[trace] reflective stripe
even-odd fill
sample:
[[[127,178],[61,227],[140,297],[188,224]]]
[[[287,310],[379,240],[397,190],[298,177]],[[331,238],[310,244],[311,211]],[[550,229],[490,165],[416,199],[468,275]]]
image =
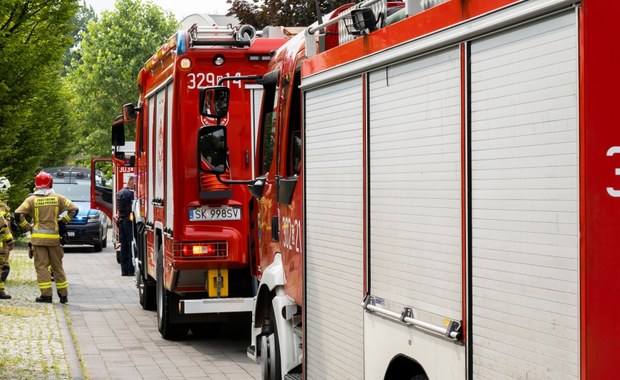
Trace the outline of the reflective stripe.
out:
[[[58,232],[57,230],[43,229],[33,229],[32,233],[52,234],[58,234]]]
[[[37,284],[39,284],[39,288],[42,289],[51,289],[52,287],[52,283],[50,282],[41,282]]]
[[[39,225],[39,210],[36,206],[34,210],[34,214],[33,218],[34,224],[33,229],[38,229]]]
[[[24,227],[29,223],[24,219],[20,222],[19,226],[22,227]]]
[[[59,289],[64,289],[68,287],[68,283],[67,281],[63,281],[65,282],[56,283],[56,288]]]
[[[60,237],[58,233],[52,234],[36,233],[32,233],[31,236],[31,238],[39,238],[56,239],[60,239]]]
[[[5,283],[4,282],[0,282],[0,290],[4,290],[5,289],[5,285],[4,285]]]
[[[71,220],[71,216],[67,213],[63,218],[68,222]]]

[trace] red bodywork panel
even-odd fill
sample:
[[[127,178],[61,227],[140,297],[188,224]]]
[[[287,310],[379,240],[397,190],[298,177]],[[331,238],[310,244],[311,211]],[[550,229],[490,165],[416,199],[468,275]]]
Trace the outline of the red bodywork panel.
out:
[[[616,48],[617,40],[610,34],[617,18],[620,14],[620,2],[583,1],[581,16],[580,50],[581,60],[581,171],[581,241],[582,341],[582,377],[592,379],[611,378],[616,371],[616,358],[620,353],[620,341],[611,328],[620,317],[618,268],[620,268],[620,234],[616,225],[620,210],[620,194],[614,193],[613,189],[620,190],[620,178],[617,171],[620,166],[620,138],[616,110],[618,98],[616,94],[620,81],[618,66],[620,59],[620,49]]]

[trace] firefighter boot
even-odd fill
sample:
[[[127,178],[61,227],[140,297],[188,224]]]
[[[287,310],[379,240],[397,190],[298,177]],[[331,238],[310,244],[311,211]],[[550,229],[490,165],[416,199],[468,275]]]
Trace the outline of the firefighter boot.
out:
[[[12,295],[6,294],[4,290],[0,290],[0,299],[9,299],[13,298],[10,296]]]
[[[64,304],[68,302],[68,296],[64,296],[58,293],[58,294],[60,301],[61,304]]]
[[[50,296],[40,296],[35,299],[35,302],[42,303],[52,303],[52,297]]]

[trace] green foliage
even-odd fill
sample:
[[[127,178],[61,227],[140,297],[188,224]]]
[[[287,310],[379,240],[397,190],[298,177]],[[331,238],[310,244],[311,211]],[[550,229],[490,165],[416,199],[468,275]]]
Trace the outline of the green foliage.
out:
[[[66,49],[63,62],[64,70],[64,74],[66,75],[71,66],[72,62],[77,65],[82,63],[80,46],[88,24],[91,21],[96,22],[97,17],[92,6],[87,6],[84,0],[82,2],[78,11],[72,19],[70,23],[74,26],[74,29],[72,35],[74,43]]]
[[[67,97],[66,90],[59,78],[63,53],[72,43],[71,34],[73,27],[70,23],[78,8],[77,0],[1,0],[0,8],[0,175],[7,176],[11,182],[9,205],[14,209],[31,189],[33,176],[44,163],[56,163],[66,159],[68,142],[73,141],[72,129],[67,111]]]
[[[85,157],[110,157],[111,135],[111,124],[120,113],[122,104],[135,101],[138,97],[137,76],[144,64],[176,30],[178,24],[170,13],[165,13],[158,7],[149,2],[145,3],[141,0],[117,0],[114,11],[102,13],[99,21],[89,23],[80,45],[81,63],[73,62],[74,68],[67,78],[76,96],[72,103],[72,109],[79,126],[77,143],[79,151]]]
[[[227,0],[227,4],[231,4],[228,15],[234,15],[240,20],[242,24],[250,24],[258,28],[262,28],[269,25],[290,26],[308,26],[317,20],[315,0]],[[332,0],[318,0],[322,16],[334,10],[341,5],[353,2],[355,1]]]

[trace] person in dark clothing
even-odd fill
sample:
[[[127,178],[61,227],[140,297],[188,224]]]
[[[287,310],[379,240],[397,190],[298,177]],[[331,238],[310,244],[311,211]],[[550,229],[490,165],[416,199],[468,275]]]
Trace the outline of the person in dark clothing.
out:
[[[132,260],[132,255],[131,248],[133,236],[131,214],[132,216],[132,206],[134,199],[134,176],[129,176],[126,186],[117,193],[118,226],[119,228],[119,239],[121,243],[121,247],[120,260],[122,276],[134,276],[134,266]]]

